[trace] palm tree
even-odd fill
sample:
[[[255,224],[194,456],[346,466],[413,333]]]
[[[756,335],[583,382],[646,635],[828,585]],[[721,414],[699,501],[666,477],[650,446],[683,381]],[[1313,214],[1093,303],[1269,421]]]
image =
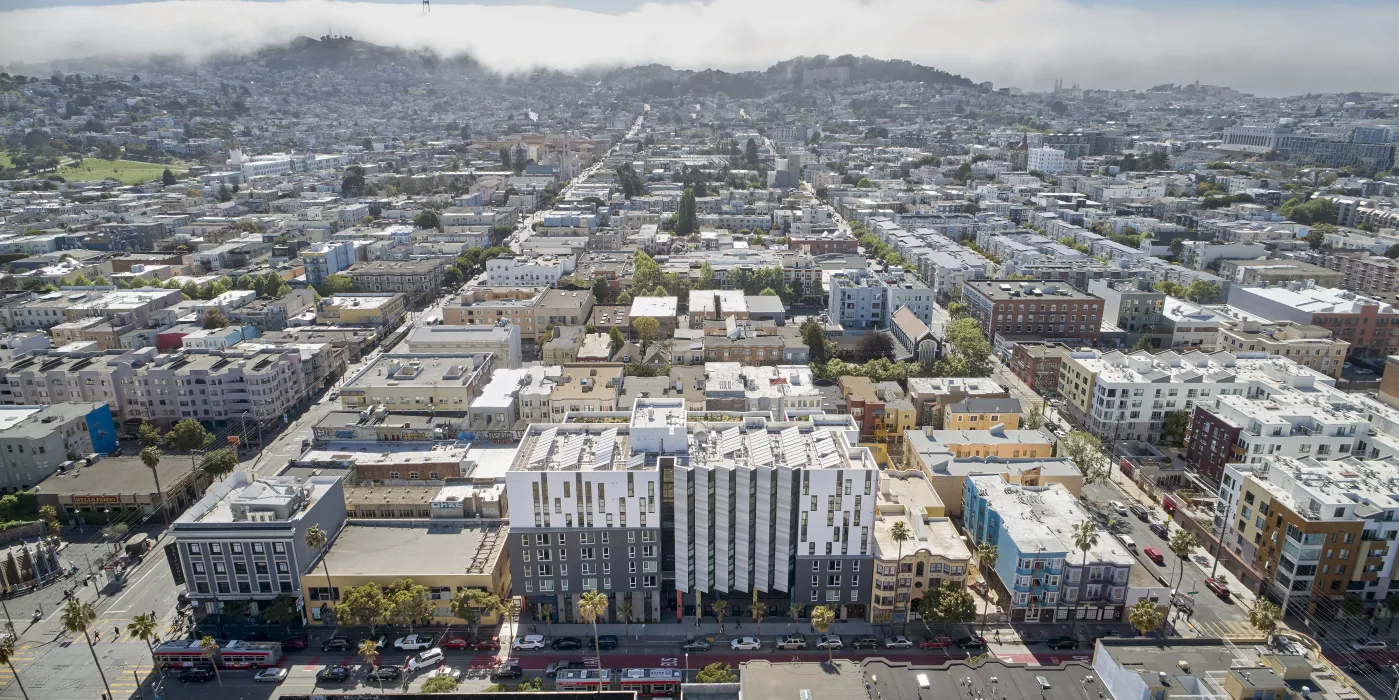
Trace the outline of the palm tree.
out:
[[[321,553],[321,562],[327,581],[327,594],[332,602],[335,598],[333,586],[326,562],[327,557],[323,551],[328,539],[326,532],[317,525],[312,525],[305,531],[303,539],[306,546]],[[323,602],[321,607],[323,611],[327,608],[332,606],[331,602]]]
[[[904,543],[912,539],[912,533],[906,524],[904,520],[900,519],[893,524],[890,533],[890,537],[898,545],[898,553],[895,570],[896,584],[896,591],[900,578],[900,570],[902,566],[902,551]],[[906,594],[905,614],[903,623],[903,632],[907,633],[908,619],[911,613],[912,592],[911,588]]]
[[[15,637],[8,635],[0,637],[0,662],[4,663],[10,670],[25,700],[29,700],[27,693],[19,677],[18,673],[12,665],[12,658],[15,651]]]
[[[1194,549],[1199,546],[1199,541],[1195,533],[1182,529],[1174,531],[1168,542],[1168,547],[1178,559],[1178,576],[1175,588],[1178,590],[1183,577],[1184,563],[1189,557]]]
[[[1128,610],[1128,621],[1139,633],[1146,635],[1160,626],[1164,620],[1164,614],[1160,611],[1155,603],[1148,599],[1142,598]]]
[[[835,620],[835,612],[831,608],[824,606],[817,606],[812,609],[810,616],[813,629],[825,635]],[[833,661],[833,651],[828,645],[828,660]]]
[[[633,611],[631,601],[624,599],[617,604],[617,615],[623,619],[624,625],[624,636],[629,636],[629,626]]]
[[[1091,549],[1098,544],[1099,540],[1098,530],[1092,522],[1085,520],[1073,526],[1072,531],[1073,540],[1076,548],[1080,549],[1083,553],[1082,566],[1086,572],[1086,558]],[[1075,623],[1076,629],[1078,624],[1078,619],[1075,615]],[[1077,629],[1074,635],[1077,636]]]
[[[989,577],[987,572],[995,569],[998,558],[998,547],[984,541],[978,545],[977,550],[978,566],[981,570],[983,578],[987,585],[989,591]]]
[[[768,606],[757,599],[758,592],[755,586],[752,595],[752,600],[749,606],[749,613],[753,620],[757,628],[757,634],[761,637],[761,620],[768,610]]]
[[[88,646],[109,698],[113,697],[110,688],[95,651],[89,631],[98,618],[93,602],[81,602],[76,598],[68,600],[62,611],[61,620],[65,630],[72,634],[82,634]]]
[[[140,459],[151,471],[155,484],[155,493],[158,500],[157,508],[161,513],[163,519],[165,516],[165,503],[164,494],[160,484],[157,467],[161,459],[161,453],[158,447],[145,447],[140,453]]]
[[[378,656],[378,645],[373,639],[365,639],[360,644],[358,648],[358,654],[363,660],[366,666],[372,667]],[[379,682],[382,692],[383,686],[383,682],[381,677]]]
[[[802,608],[802,604],[794,603],[789,606],[789,614],[794,623],[794,631],[799,633],[799,625]]]
[[[1383,600],[1383,604],[1388,614],[1389,620],[1388,629],[1392,629],[1394,622],[1395,615],[1399,613],[1399,594],[1391,593]]]
[[[594,632],[595,655],[598,661],[598,668],[602,668],[600,653],[600,644],[597,631],[597,619],[605,615],[608,607],[608,599],[606,595],[598,591],[584,591],[577,608],[577,613],[591,624]],[[601,689],[599,685],[599,693]]]
[[[552,616],[555,611],[554,605],[547,603],[539,605],[539,613],[545,620],[549,635],[552,636]]]
[[[159,622],[153,613],[136,615],[127,626],[128,633],[134,638],[139,639],[147,644],[148,648],[152,655],[153,664],[158,668],[159,664],[155,656],[152,642],[157,636]]]
[[[719,634],[723,635],[723,625],[724,617],[729,613],[729,607],[727,601],[713,601],[710,605],[711,612],[715,615],[719,630]]]
[[[1247,618],[1250,624],[1271,639],[1281,620],[1281,611],[1278,606],[1266,600],[1258,600],[1253,608],[1247,613]]]
[[[209,662],[213,669],[216,681],[220,688],[220,697],[224,695],[221,679],[215,658],[221,647],[212,636],[205,636],[200,640],[199,647],[204,656],[208,658]]]

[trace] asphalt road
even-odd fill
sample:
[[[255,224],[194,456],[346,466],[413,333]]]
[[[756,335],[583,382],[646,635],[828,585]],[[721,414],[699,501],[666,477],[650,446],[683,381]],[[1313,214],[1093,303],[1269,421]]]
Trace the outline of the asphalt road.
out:
[[[1204,579],[1209,575],[1194,562],[1186,561],[1179,589],[1187,593],[1194,591],[1195,607],[1189,621],[1197,636],[1218,637],[1225,635],[1252,633],[1254,629],[1246,623],[1246,609],[1235,600],[1224,601],[1204,586]],[[1134,516],[1123,517],[1111,514],[1115,526],[1124,528],[1120,533],[1130,536],[1138,545],[1137,559],[1143,568],[1172,588],[1177,580],[1179,560],[1169,549],[1165,540],[1150,531],[1148,522],[1143,522]],[[1125,504],[1134,503],[1113,484],[1100,482],[1083,487],[1083,495],[1102,506],[1103,511],[1109,511],[1106,504],[1112,501],[1119,501]],[[1162,553],[1163,563],[1158,565],[1141,553],[1148,548],[1153,548]],[[1158,507],[1153,507],[1150,512],[1151,522],[1164,522],[1164,512]],[[1186,621],[1177,619],[1174,612],[1171,618],[1178,629],[1185,631]],[[1085,508],[1092,508],[1091,504],[1085,502]]]

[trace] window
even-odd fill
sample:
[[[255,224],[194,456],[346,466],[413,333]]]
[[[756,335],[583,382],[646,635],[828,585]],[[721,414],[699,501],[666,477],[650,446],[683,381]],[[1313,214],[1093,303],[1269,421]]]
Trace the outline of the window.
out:
[[[190,543],[187,545],[188,549],[188,553],[191,555],[198,555],[202,554],[200,545],[196,543]]]
[[[286,554],[285,543],[279,542],[273,542],[273,554]]]
[[[243,554],[243,547],[241,543],[231,543],[230,546],[231,553],[235,555],[239,555]]]

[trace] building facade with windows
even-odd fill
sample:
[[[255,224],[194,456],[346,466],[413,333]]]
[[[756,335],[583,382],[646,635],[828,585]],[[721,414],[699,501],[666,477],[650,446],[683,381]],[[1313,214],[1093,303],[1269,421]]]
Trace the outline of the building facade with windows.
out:
[[[1074,546],[1072,526],[1091,519],[1068,489],[1059,484],[1032,487],[1013,484],[1000,475],[972,475],[965,482],[963,510],[964,529],[975,547],[985,542],[997,548],[996,581],[1010,607],[1012,622],[1063,622],[1083,620],[1120,621],[1124,619],[1127,594],[1135,559],[1110,533],[1101,532],[1095,545],[1086,552]]]
[[[237,470],[176,519],[169,529],[172,542],[165,547],[176,585],[184,585],[192,602],[207,614],[218,614],[226,602],[248,601],[254,613],[280,595],[294,595],[303,589],[302,575],[310,575],[325,552],[307,547],[303,534],[314,525],[327,533],[327,550],[345,526],[346,514],[342,484],[340,476],[292,477],[257,477]],[[322,606],[340,599],[340,588],[322,585],[306,587],[305,608],[311,620],[318,621],[330,611]]]
[[[783,614],[793,606],[832,605],[841,619],[865,619],[870,592],[872,528],[878,471],[869,450],[858,447],[858,432],[848,416],[810,415],[799,421],[774,421],[766,414],[725,413],[723,421],[689,422],[683,398],[638,398],[631,413],[609,412],[572,417],[584,422],[529,426],[506,478],[511,526],[511,567],[514,592],[536,609],[549,604],[562,621],[578,621],[576,606],[584,590],[599,590],[631,607],[635,622],[684,618],[716,599],[731,599],[735,607],[752,599],[754,589],[772,614]],[[608,620],[616,619],[615,604],[609,609]]]
[[[988,339],[994,341],[997,335],[1024,336],[1028,339],[1078,339],[1095,342],[1099,339],[1104,310],[1103,299],[1076,290],[1066,284],[1039,280],[965,280],[962,284],[962,300]]]

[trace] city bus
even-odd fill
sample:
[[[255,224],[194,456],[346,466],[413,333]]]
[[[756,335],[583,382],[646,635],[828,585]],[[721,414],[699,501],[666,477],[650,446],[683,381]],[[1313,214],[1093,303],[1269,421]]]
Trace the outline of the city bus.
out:
[[[683,681],[683,672],[676,668],[638,668],[621,670],[619,676],[621,691],[634,691],[638,697],[661,696],[676,698],[680,697],[681,685]]]
[[[256,642],[233,640],[219,643],[219,650],[214,654],[213,663],[224,669],[252,669],[278,666],[281,660],[281,645],[275,642]],[[154,650],[154,656],[159,667],[166,669],[182,669],[210,665],[210,658],[200,647],[200,641],[184,639],[164,642]]]
[[[555,678],[555,689],[559,691],[575,691],[598,692],[611,689],[612,673],[609,669],[598,669],[585,668],[581,669],[563,669],[558,672]]]

